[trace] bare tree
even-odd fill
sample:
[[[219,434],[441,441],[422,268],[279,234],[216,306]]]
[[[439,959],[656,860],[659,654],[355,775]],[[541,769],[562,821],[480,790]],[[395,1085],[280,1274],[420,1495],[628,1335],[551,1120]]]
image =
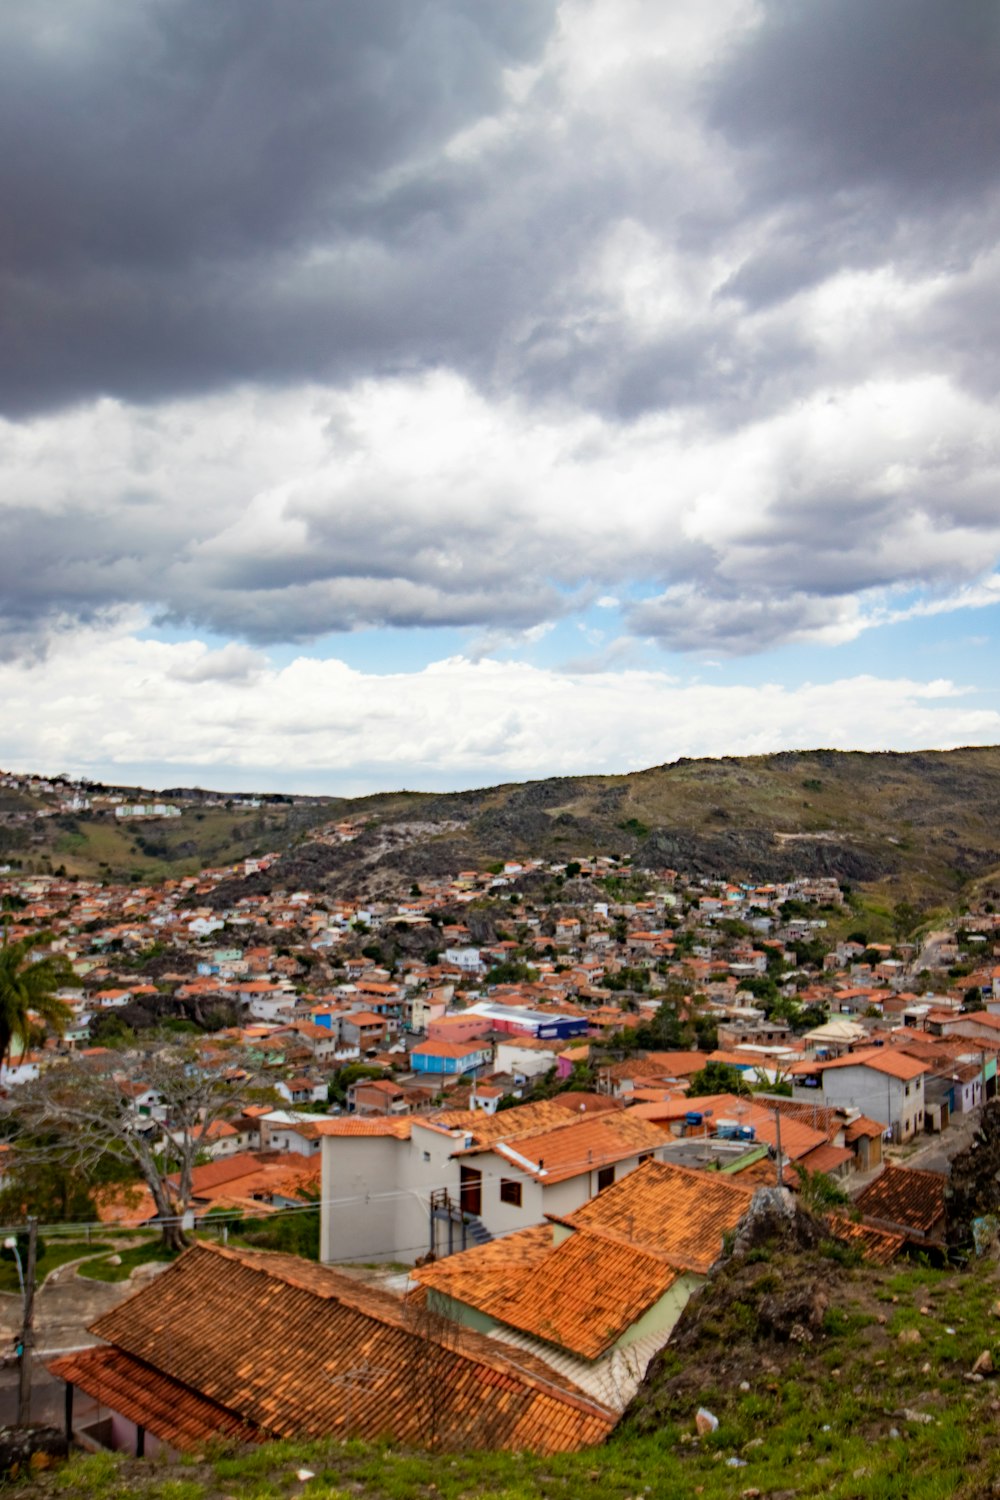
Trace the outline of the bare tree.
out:
[[[192,1174],[211,1127],[246,1104],[271,1097],[248,1054],[237,1046],[225,1047],[214,1038],[211,1051],[195,1042],[156,1041],[140,1050],[123,1053],[113,1069],[99,1072],[81,1058],[53,1068],[36,1081],[19,1089],[2,1105],[16,1133],[16,1153],[22,1160],[64,1164],[85,1177],[94,1177],[99,1164],[110,1160],[127,1174],[139,1177],[152,1194],[166,1247],[180,1250],[188,1244],[182,1222],[192,1202]],[[140,1114],[135,1101],[148,1091],[159,1121]]]

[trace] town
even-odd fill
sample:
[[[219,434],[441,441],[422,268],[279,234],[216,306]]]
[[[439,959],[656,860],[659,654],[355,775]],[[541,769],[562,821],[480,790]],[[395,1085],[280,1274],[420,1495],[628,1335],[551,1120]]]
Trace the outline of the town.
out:
[[[39,1359],[66,1390],[66,1427],[79,1441],[148,1456],[194,1451],[214,1435],[249,1440],[339,1433],[453,1447],[577,1449],[606,1437],[760,1193],[774,1189],[822,1216],[832,1238],[877,1267],[919,1253],[943,1264],[952,1245],[945,1191],[949,1158],[969,1141],[982,1105],[996,1096],[1000,1032],[1000,917],[985,898],[929,929],[903,901],[886,917],[892,935],[872,937],[856,893],[830,876],[760,883],[633,868],[628,857],[579,851],[564,860],[512,857],[352,900],[282,883],[280,852],[149,884],[3,869],[4,953],[58,977],[52,1000],[12,1027],[0,1074],[6,1135],[0,1154],[5,1230],[15,1245],[28,1215],[41,1225],[40,1276],[64,1262],[58,1247],[71,1242],[134,1297],[104,1307],[70,1352]],[[349,846],[363,826],[343,819],[316,827],[312,841]],[[176,806],[115,803],[110,817],[182,817]],[[420,1387],[419,1401],[390,1396],[400,1368]]]

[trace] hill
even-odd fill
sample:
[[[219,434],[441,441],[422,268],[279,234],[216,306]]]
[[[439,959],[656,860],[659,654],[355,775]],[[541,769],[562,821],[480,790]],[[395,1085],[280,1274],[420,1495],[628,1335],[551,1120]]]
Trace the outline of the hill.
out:
[[[762,881],[825,874],[865,890],[872,901],[890,907],[902,898],[925,908],[952,904],[1000,868],[1000,748],[876,754],[817,750],[714,760],[682,760],[628,775],[557,778],[454,794],[397,793],[343,803],[337,815],[368,820],[361,836],[347,845],[303,847],[304,840],[264,877],[254,878],[258,889],[317,882],[337,894],[356,892],[373,897],[421,879],[529,854],[564,861],[596,854],[618,855],[639,869],[676,868],[693,874]]]
[[[801,875],[832,875],[890,906],[902,898],[924,907],[951,904],[1000,870],[1000,747],[940,752],[870,753],[817,750],[738,758],[681,760],[629,775],[561,777],[450,794],[401,791],[356,799],[263,796],[256,808],[182,787],[162,794],[181,805],[182,816],[167,823],[117,823],[111,814],[60,812],[57,795],[3,791],[0,800],[0,856],[19,860],[21,867],[149,880],[231,863],[266,850],[286,850],[285,858],[266,875],[252,878],[256,889],[316,884],[336,894],[394,894],[414,881],[521,856],[566,861],[595,854],[617,855],[640,869],[677,868],[693,874],[769,881]],[[360,838],[340,844],[325,833],[334,818],[365,823]]]

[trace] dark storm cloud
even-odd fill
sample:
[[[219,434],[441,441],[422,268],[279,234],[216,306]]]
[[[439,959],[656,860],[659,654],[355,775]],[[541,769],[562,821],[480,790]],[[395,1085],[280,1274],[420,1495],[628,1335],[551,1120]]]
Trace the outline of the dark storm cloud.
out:
[[[667,43],[646,47],[641,7],[625,6],[620,61],[571,61],[573,34],[603,7],[541,0],[17,0],[0,10],[0,410],[14,417],[0,441],[52,420],[53,441],[105,392],[131,403],[107,466],[76,426],[57,463],[38,453],[12,463],[0,550],[7,651],[31,650],[34,632],[130,605],[260,644],[380,624],[522,630],[566,612],[588,587],[652,586],[658,594],[626,614],[630,628],[679,649],[743,652],[849,625],[859,591],[967,578],[986,564],[995,529],[997,442],[975,409],[948,412],[949,432],[934,436],[939,403],[923,400],[921,422],[888,396],[882,429],[859,400],[826,441],[828,395],[942,373],[982,397],[1000,385],[991,336],[995,272],[968,269],[999,232],[995,163],[1000,157],[998,11],[970,0],[764,0],[730,36],[726,22],[683,72]],[[433,429],[436,463],[411,445],[420,481],[382,461],[392,422],[354,441],[331,412],[327,449],[308,431],[313,473],[282,447],[281,415],[264,418],[287,473],[262,450],[244,464],[235,450],[254,436],[252,401],[317,382],[369,411],[367,388],[447,369],[470,395],[453,418],[490,428],[484,455],[451,464],[451,406]],[[835,286],[844,269],[881,271],[892,284],[849,340],[836,335],[852,301]],[[554,436],[502,482],[492,473],[537,423]],[[605,494],[587,488],[588,459],[561,430],[586,420]],[[687,509],[713,493],[718,476],[730,508],[689,529]],[[937,283],[912,310],[900,293],[931,271]],[[811,310],[797,294],[830,283],[830,307]],[[538,67],[537,77],[511,92],[504,70]],[[210,663],[218,673],[256,670],[251,656]],[[579,511],[557,509],[568,483],[580,491]],[[675,425],[666,438],[643,429],[664,414]],[[174,429],[155,423],[192,397]],[[980,527],[982,550],[951,543]],[[608,495],[622,525],[599,523]],[[660,473],[641,454],[662,441]]]
[[[981,0],[834,0],[807,6],[794,0],[764,0],[762,19],[731,52],[707,90],[708,118],[742,157],[750,210],[773,215],[768,242],[734,277],[730,288],[754,304],[768,303],[823,278],[838,266],[893,262],[963,264],[996,236],[996,213],[983,213],[982,197],[996,199],[996,164],[1000,154],[1000,9]]]
[[[269,0],[86,0],[73,8],[58,0],[21,0],[0,12],[0,184],[5,223],[0,247],[0,399],[7,410],[26,410],[107,391],[146,398],[235,378],[313,372],[325,365],[318,344],[379,345],[371,304],[385,297],[377,256],[364,256],[365,238],[419,235],[428,215],[448,215],[463,186],[447,170],[421,172],[415,182],[393,181],[434,156],[448,137],[501,104],[503,69],[533,59],[551,27],[552,0],[508,0],[498,7],[467,0],[300,0],[280,6]],[[310,248],[341,250],[340,261],[309,269]]]

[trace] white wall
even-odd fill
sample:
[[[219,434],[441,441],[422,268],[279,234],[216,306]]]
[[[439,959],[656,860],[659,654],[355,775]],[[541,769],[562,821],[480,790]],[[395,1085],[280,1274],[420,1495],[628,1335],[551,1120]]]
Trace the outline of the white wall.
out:
[[[903,1140],[908,1139],[923,1129],[924,1105],[923,1075],[919,1075],[908,1084],[862,1065],[825,1069],[822,1074],[823,1086],[820,1098],[816,1098],[818,1091],[808,1090],[808,1097],[829,1107],[855,1107],[867,1116],[899,1131]],[[806,1098],[806,1092],[796,1089],[796,1098]]]

